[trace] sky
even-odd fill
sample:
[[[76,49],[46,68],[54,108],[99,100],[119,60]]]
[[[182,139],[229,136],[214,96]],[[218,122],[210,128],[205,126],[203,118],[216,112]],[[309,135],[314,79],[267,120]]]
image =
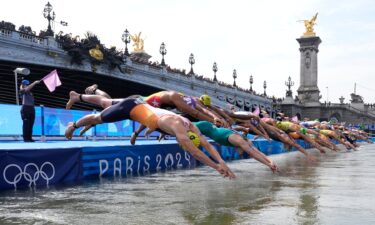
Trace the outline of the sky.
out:
[[[217,78],[222,81],[233,84],[233,69],[237,71],[237,85],[249,89],[249,78],[252,74],[254,78],[253,90],[263,93],[263,82],[267,81],[267,95],[284,98],[286,89],[285,83],[290,75],[295,84],[291,89],[296,96],[300,79],[300,58],[299,45],[295,38],[300,38],[305,30],[303,23],[297,21],[311,18],[318,11],[318,16],[314,30],[321,39],[318,56],[318,84],[322,97],[321,101],[339,102],[339,97],[343,96],[348,103],[356,82],[356,93],[364,97],[365,102],[375,103],[375,40],[375,1],[369,0],[266,0],[262,1],[250,0],[132,0],[83,1],[63,0],[50,0],[56,15],[55,32],[61,31],[83,37],[87,30],[97,35],[101,42],[108,47],[113,46],[123,50],[125,46],[120,38],[126,28],[132,34],[142,33],[141,37],[145,39],[145,51],[152,56],[151,61],[161,61],[159,50],[160,45],[163,41],[167,47],[166,63],[174,68],[190,70],[189,57],[191,52],[195,55],[194,73],[213,78],[212,66],[215,61],[218,66]],[[0,20],[11,22],[18,27],[22,25],[31,26],[36,33],[47,28],[47,22],[42,13],[47,0],[10,0],[1,2],[0,11]],[[69,26],[63,27],[57,21],[67,21]],[[133,50],[131,44],[128,49]]]

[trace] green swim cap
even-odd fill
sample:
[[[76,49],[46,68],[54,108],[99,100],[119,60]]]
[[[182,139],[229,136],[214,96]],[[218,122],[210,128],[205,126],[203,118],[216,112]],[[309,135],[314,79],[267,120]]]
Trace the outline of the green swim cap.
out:
[[[189,138],[197,148],[198,147],[200,146],[200,140],[199,136],[195,133],[191,131],[188,131],[187,134]]]
[[[305,128],[300,128],[300,132],[303,134],[306,134],[307,133],[307,129]]]

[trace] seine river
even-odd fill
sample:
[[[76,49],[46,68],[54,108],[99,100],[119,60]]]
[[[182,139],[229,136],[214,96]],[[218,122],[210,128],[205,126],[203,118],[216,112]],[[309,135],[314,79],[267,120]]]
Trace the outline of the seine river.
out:
[[[317,163],[308,163],[298,152],[272,156],[282,169],[281,174],[272,174],[267,168],[252,160],[242,160],[229,163],[238,178],[234,180],[225,180],[211,170],[205,167],[192,170],[180,170],[146,176],[115,180],[111,179],[99,180],[75,186],[31,190],[5,191],[0,192],[0,224],[138,224],[266,224],[336,224],[340,225],[375,224],[375,145],[363,145],[358,152],[349,152],[331,153],[320,157]]]

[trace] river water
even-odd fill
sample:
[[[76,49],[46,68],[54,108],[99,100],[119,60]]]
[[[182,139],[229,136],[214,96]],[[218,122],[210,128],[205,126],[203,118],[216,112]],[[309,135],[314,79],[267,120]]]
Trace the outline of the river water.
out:
[[[242,160],[228,163],[238,178],[233,181],[222,178],[209,168],[203,167],[190,170],[179,170],[139,177],[116,179],[103,179],[67,187],[51,187],[44,189],[1,191],[0,196],[0,224],[157,224],[286,224],[375,224],[375,145],[363,145],[358,152],[349,152],[331,153],[320,157],[317,163],[308,163],[300,153],[296,152],[272,156],[282,169],[281,174],[273,174],[264,166],[252,160]]]

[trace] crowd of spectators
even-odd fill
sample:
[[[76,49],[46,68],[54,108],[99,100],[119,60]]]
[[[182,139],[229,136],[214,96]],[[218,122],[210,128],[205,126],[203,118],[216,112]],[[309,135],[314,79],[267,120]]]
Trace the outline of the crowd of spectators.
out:
[[[16,26],[12,23],[4,21],[1,21],[0,24],[0,29],[3,29],[12,31],[16,31]]]

